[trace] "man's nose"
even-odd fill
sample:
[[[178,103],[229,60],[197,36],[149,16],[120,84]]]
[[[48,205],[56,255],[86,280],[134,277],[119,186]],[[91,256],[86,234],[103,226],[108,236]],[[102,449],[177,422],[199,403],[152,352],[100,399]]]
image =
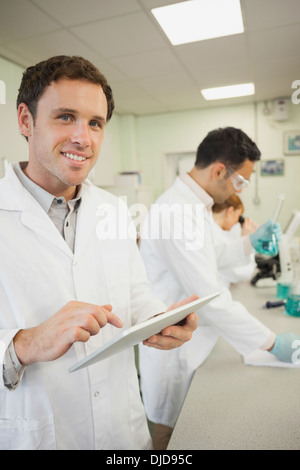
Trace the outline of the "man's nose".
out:
[[[91,138],[90,133],[91,131],[89,125],[86,123],[81,122],[77,124],[71,137],[71,139],[72,143],[80,145],[82,147],[86,147],[90,145],[91,143]]]

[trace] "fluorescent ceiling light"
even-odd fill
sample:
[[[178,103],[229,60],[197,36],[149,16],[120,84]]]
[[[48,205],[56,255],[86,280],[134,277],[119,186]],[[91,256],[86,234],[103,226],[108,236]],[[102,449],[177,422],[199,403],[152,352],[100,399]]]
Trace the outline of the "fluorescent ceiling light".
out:
[[[205,89],[201,90],[203,97],[207,100],[213,100],[238,97],[253,95],[255,92],[255,88],[253,83],[247,83],[241,84],[221,87],[215,88]]]
[[[243,33],[244,28],[240,3],[240,0],[190,0],[179,3],[152,9],[152,13],[173,45],[177,45],[192,42],[225,36]]]

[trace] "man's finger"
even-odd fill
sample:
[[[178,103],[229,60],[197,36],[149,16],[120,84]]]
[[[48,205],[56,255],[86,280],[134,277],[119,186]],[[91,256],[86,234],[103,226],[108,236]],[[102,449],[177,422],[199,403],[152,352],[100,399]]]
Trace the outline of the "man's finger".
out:
[[[118,328],[123,328],[124,324],[120,318],[116,315],[112,313],[112,308],[114,308],[110,305],[103,305],[105,306],[98,307],[99,309],[97,313],[96,318],[98,322],[102,327],[106,325],[106,323],[108,323]]]

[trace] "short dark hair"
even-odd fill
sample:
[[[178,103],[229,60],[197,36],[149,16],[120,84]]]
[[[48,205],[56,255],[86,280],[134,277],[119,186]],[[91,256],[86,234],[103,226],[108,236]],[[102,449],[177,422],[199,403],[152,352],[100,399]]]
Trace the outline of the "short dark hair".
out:
[[[216,129],[208,133],[197,149],[197,153],[196,157],[195,166],[199,168],[205,168],[215,162],[219,161],[236,169],[240,167],[244,162],[245,160],[256,161],[260,159],[261,154],[255,143],[241,130],[231,127],[222,128]]]
[[[33,66],[28,67],[23,74],[17,98],[17,109],[21,103],[26,103],[34,121],[36,116],[37,106],[39,100],[46,88],[53,82],[57,82],[61,79],[66,78],[72,80],[84,80],[101,86],[107,100],[107,113],[106,120],[109,121],[112,116],[114,108],[114,101],[112,91],[105,77],[97,67],[87,60],[79,56],[67,56],[62,55],[52,57]]]

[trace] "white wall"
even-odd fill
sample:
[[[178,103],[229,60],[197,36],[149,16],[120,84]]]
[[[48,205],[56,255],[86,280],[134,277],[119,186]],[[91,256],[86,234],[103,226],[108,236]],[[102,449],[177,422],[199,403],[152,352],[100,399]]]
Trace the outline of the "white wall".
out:
[[[157,196],[163,189],[164,180],[163,167],[163,161],[167,153],[192,152],[196,154],[196,150],[199,144],[208,132],[215,128],[229,125],[236,126],[241,126],[246,133],[253,137],[255,132],[254,119],[254,107],[250,104],[231,108],[217,108],[193,111],[148,116],[137,118],[137,131],[139,164],[145,175],[145,184],[153,184]]]
[[[264,103],[252,104],[217,108],[186,112],[148,116],[136,118],[137,145],[139,168],[143,173],[143,183],[147,185],[153,185],[156,197],[164,190],[164,167],[165,155],[169,153],[190,152],[195,152],[200,142],[211,129],[224,126],[232,126],[241,128],[256,142],[262,154],[262,159],[283,159],[285,163],[285,172],[284,176],[261,177],[259,163],[257,170],[258,177],[257,181],[260,204],[253,203],[256,188],[255,175],[253,175],[250,186],[240,195],[246,207],[246,213],[260,223],[273,215],[276,206],[278,193],[285,192],[286,198],[280,218],[280,221],[284,227],[294,208],[300,209],[300,156],[284,156],[283,151],[283,133],[287,130],[300,130],[300,105],[289,104],[289,119],[284,122],[275,122],[273,111],[273,102],[268,102],[272,114],[266,116],[263,112]]]
[[[19,86],[23,72],[22,68],[5,60],[0,57],[0,79],[4,81],[6,86],[6,104],[0,104],[0,140],[1,144],[0,149],[0,159],[4,157],[9,161],[15,162],[21,160],[28,160],[27,144],[25,138],[20,135],[17,124],[16,100]]]

